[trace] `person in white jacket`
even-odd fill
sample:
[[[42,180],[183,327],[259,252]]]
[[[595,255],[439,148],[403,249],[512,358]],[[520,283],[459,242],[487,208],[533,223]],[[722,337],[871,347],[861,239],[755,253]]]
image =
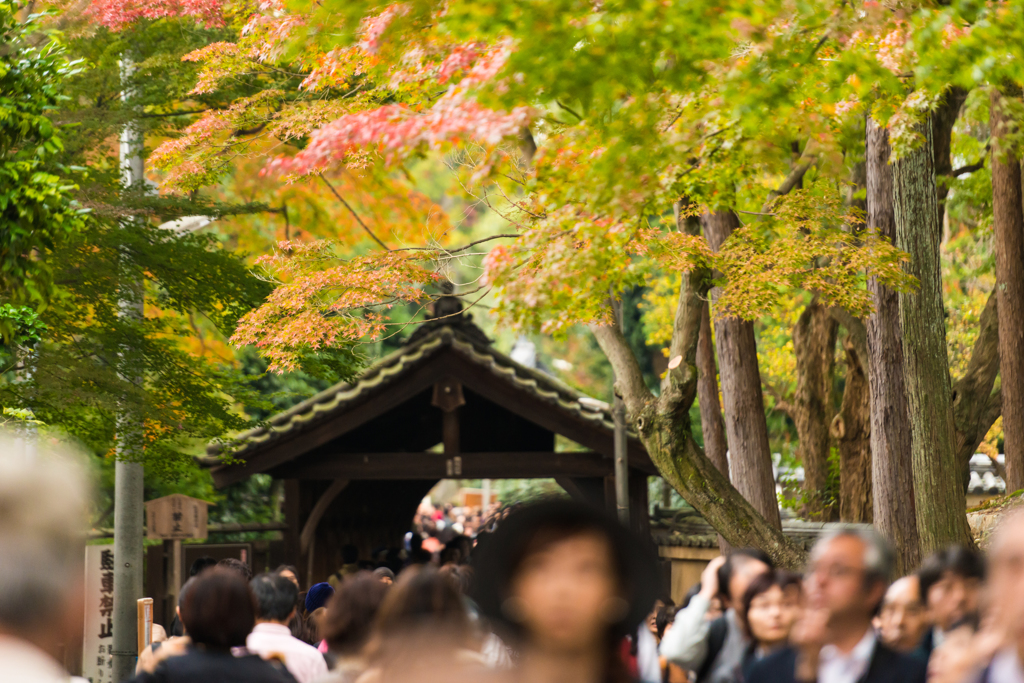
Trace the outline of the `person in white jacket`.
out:
[[[699,592],[691,598],[690,603],[676,614],[675,620],[662,639],[659,650],[663,657],[682,668],[696,673],[696,683],[732,683],[737,680],[738,671],[748,640],[735,611],[752,579],[772,568],[771,560],[761,551],[750,549],[739,549],[711,561],[702,574]],[[712,621],[705,618],[712,599],[717,596],[726,610],[722,616]]]

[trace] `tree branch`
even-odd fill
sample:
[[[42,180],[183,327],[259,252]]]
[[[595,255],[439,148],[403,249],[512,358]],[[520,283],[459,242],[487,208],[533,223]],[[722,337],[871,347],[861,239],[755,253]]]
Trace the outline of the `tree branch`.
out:
[[[951,171],[948,175],[953,177],[957,177],[980,170],[985,167],[985,155],[978,162],[960,167]]]
[[[361,218],[341,195],[337,191],[322,174],[318,176],[337,198],[353,216],[366,233],[384,249],[387,251],[391,251],[383,241],[377,237],[363,221]]]
[[[653,395],[647,387],[637,359],[618,326],[614,324],[590,324],[589,327],[600,347],[609,361],[614,371],[616,392],[621,396],[630,415],[637,415],[645,404],[653,399]]]
[[[993,290],[980,317],[979,331],[965,374],[953,383],[952,395],[957,455],[965,485],[969,476],[969,460],[1001,411],[1001,394],[997,391],[993,396],[992,389],[999,370],[997,293]],[[992,404],[994,395],[996,405]]]
[[[776,198],[786,195],[799,185],[806,173],[818,161],[819,155],[815,141],[810,139],[805,147],[800,159],[777,189],[771,191],[761,209],[761,213],[770,213],[771,205]]]

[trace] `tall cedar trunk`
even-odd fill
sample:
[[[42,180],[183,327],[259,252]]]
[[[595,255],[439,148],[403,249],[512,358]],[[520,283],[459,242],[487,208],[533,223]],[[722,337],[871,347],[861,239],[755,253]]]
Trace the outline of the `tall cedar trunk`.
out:
[[[698,397],[705,454],[722,474],[729,477],[729,468],[727,456],[727,446],[719,396],[713,336],[710,320],[709,306],[706,302],[702,308],[696,362],[698,373]],[[720,533],[718,539],[720,549],[724,554],[731,546]]]
[[[991,91],[990,117],[992,194],[995,240],[999,330],[998,334],[1006,479],[1006,491],[1011,492],[1024,488],[1024,221],[1019,151],[1008,144],[1006,137],[1012,122],[1005,109],[1005,97],[994,87]]]
[[[867,359],[865,346],[856,344],[852,331],[843,340],[847,368],[842,404],[831,425],[831,434],[837,440],[840,459],[840,521],[850,523],[871,523],[873,518],[872,501],[872,469],[870,423],[871,417],[870,410],[871,398],[866,366]]]
[[[911,436],[903,370],[903,356],[897,292],[879,284],[873,276],[867,283],[873,297],[874,311],[866,323],[869,357],[869,379],[871,402],[871,439],[874,526],[891,542],[897,554],[897,573],[902,575],[916,568],[920,560],[911,454]],[[892,170],[889,164],[890,150],[887,131],[868,117],[866,154],[867,174],[867,209],[868,227],[898,246],[892,202]]]
[[[805,516],[820,521],[834,521],[836,512],[832,492],[828,491],[829,456],[831,447],[829,424],[833,410],[832,395],[838,325],[828,308],[822,305],[816,296],[802,313],[793,329],[792,336],[796,359],[797,381],[790,415],[794,420],[798,436],[798,456],[804,469]]]
[[[940,252],[941,230],[932,146],[933,134],[930,117],[921,129],[927,143],[892,163],[893,205],[898,244],[911,258],[905,267],[918,281],[918,290],[898,294],[904,361],[904,374],[911,429],[911,447],[918,528],[922,553],[928,553],[955,543],[972,544],[965,513],[965,494],[959,482],[954,440],[952,403],[942,295]]]
[[[727,444],[719,394],[713,335],[710,320],[709,305],[705,303],[702,310],[696,361],[698,373],[698,397],[705,454],[725,476],[729,476],[729,466],[727,456]]]
[[[726,433],[729,446],[731,481],[742,494],[769,523],[782,528],[774,481],[753,323],[734,317],[718,318],[715,337],[725,412]],[[728,237],[740,224],[731,209],[705,214],[703,218],[705,234],[711,248],[717,251]],[[717,302],[720,292],[716,287],[712,292],[712,302]]]

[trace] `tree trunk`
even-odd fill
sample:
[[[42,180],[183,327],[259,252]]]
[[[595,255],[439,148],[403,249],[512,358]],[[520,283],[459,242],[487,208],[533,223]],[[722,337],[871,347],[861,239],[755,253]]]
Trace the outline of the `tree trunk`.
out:
[[[729,470],[726,440],[719,396],[713,337],[708,304],[704,303],[702,308],[696,362],[698,373],[698,397],[705,454],[722,474],[729,477]],[[720,533],[717,540],[722,553],[727,553],[731,546]]]
[[[697,392],[698,374],[696,359],[702,313],[710,275],[705,269],[684,273],[670,347],[670,358],[680,357],[680,362],[666,372],[662,380],[660,396],[655,397],[646,386],[637,360],[619,329],[612,325],[592,325],[591,330],[615,371],[617,392],[623,397],[633,427],[664,478],[733,546],[762,548],[781,566],[796,569],[801,568],[807,554],[782,533],[778,523],[766,520],[704,453],[692,438],[689,412]]]
[[[1024,219],[1021,189],[1022,185],[1019,151],[1005,140],[1012,122],[1005,109],[1005,96],[992,87],[990,110],[992,194],[995,240],[999,330],[998,337],[1001,383],[1006,481],[1007,494],[1024,488]]]
[[[720,404],[713,336],[710,322],[709,305],[705,303],[702,310],[696,361],[698,372],[698,400],[700,411],[705,454],[724,475],[728,477],[729,471],[725,430]]]
[[[960,469],[960,479],[965,491],[969,482],[969,462],[986,434],[1001,412],[1001,393],[992,394],[995,378],[999,373],[999,344],[998,287],[990,295],[979,321],[979,330],[965,374],[953,384],[952,392],[957,458]]]
[[[904,268],[918,280],[918,289],[898,295],[904,362],[904,374],[911,426],[911,442],[917,521],[922,553],[926,554],[956,543],[973,544],[966,518],[965,494],[959,481],[954,442],[952,403],[942,295],[940,252],[941,231],[932,146],[933,134],[930,117],[922,128],[927,142],[892,164],[893,204],[898,246],[909,253],[910,261]]]
[[[717,319],[715,336],[725,413],[726,434],[729,446],[731,481],[742,494],[770,524],[782,528],[772,467],[754,330],[752,322],[733,317]],[[711,248],[717,251],[739,223],[731,209],[717,212],[705,214],[703,218],[705,234]],[[712,292],[712,303],[717,302],[720,293],[716,287]]]
[[[867,284],[873,296],[874,311],[866,323],[869,358],[869,378],[871,402],[871,439],[874,526],[890,541],[896,552],[898,574],[903,575],[917,567],[920,560],[911,454],[911,437],[903,371],[903,356],[897,292],[879,284],[873,276]],[[867,207],[868,227],[898,245],[893,210],[892,170],[889,164],[890,150],[887,131],[867,118]]]
[[[818,521],[834,521],[836,512],[832,490],[828,490],[829,457],[831,446],[829,423],[833,412],[832,395],[838,325],[828,309],[815,297],[802,313],[792,332],[797,371],[796,388],[790,412],[798,433],[798,456],[804,469],[805,516]]]
[[[840,521],[850,523],[871,523],[873,519],[871,437],[870,431],[871,411],[870,389],[866,365],[867,361],[866,346],[857,343],[855,333],[850,330],[843,341],[847,367],[842,404],[831,425],[831,434],[837,440],[840,459]]]

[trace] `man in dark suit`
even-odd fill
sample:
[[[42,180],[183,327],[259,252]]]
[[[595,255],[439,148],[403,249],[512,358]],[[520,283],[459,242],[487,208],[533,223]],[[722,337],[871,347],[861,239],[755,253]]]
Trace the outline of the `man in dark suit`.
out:
[[[886,542],[872,529],[846,529],[821,539],[812,551],[805,581],[807,608],[804,618],[793,628],[790,646],[757,662],[751,670],[747,683],[925,683],[927,665],[919,659],[893,651],[878,639],[872,627],[872,621],[885,594],[892,568],[892,554]]]

